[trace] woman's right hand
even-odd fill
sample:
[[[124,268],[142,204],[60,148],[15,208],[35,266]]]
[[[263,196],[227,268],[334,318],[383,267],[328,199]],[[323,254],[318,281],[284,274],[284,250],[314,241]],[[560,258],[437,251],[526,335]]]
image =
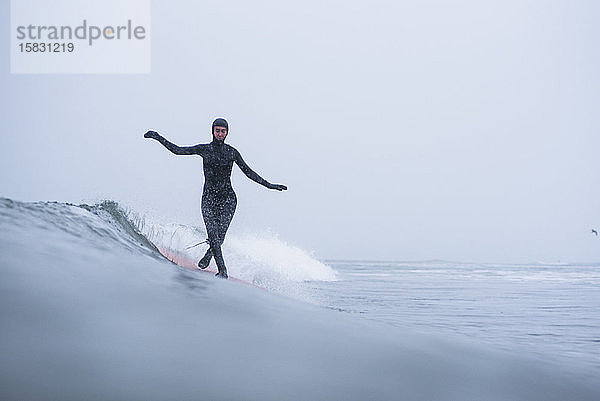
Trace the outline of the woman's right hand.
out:
[[[144,138],[146,138],[157,139],[160,135],[155,131],[149,130],[144,134]]]

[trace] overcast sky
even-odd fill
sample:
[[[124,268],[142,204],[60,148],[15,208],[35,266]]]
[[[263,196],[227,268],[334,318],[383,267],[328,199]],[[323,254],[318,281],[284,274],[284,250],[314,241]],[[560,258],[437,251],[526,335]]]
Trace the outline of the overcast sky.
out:
[[[26,201],[53,200],[77,203],[112,199],[161,221],[201,226],[202,159],[197,156],[175,156],[154,141],[143,139],[144,131],[152,128],[180,146],[210,142],[210,124],[215,117],[227,118],[231,129],[227,142],[238,149],[248,164],[268,181],[288,185],[289,192],[273,192],[250,181],[234,166],[233,180],[239,204],[230,232],[275,232],[283,240],[315,254],[318,258],[488,261],[600,261],[600,239],[591,234],[591,228],[600,229],[600,176],[598,167],[600,107],[600,1],[233,1],[152,1],[152,73],[136,75],[10,75],[8,28],[1,37],[0,196]],[[2,26],[9,26],[9,1],[2,0]]]

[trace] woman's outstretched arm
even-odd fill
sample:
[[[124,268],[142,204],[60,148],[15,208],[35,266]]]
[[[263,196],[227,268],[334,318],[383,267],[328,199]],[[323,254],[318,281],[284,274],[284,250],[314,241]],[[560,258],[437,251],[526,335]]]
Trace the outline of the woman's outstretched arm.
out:
[[[168,150],[177,155],[184,155],[201,154],[200,149],[201,145],[190,146],[186,147],[181,147],[174,144],[170,142],[155,131],[148,130],[144,136],[145,138],[149,138],[157,140],[159,142],[168,149]]]
[[[235,151],[235,161],[236,163],[248,178],[270,189],[273,189],[281,191],[283,190],[287,190],[287,187],[285,185],[277,184],[272,184],[270,183],[255,172],[246,164],[241,155],[236,149]]]

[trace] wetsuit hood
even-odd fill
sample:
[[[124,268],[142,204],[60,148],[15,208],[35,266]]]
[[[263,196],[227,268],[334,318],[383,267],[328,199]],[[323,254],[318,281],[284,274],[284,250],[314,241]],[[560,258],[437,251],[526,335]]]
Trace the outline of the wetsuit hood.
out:
[[[211,134],[213,138],[213,143],[220,143],[218,144],[224,143],[224,139],[223,141],[218,140],[214,135],[214,127],[223,127],[227,129],[227,133],[229,130],[228,124],[226,120],[222,118],[218,118],[213,121],[211,129]]]

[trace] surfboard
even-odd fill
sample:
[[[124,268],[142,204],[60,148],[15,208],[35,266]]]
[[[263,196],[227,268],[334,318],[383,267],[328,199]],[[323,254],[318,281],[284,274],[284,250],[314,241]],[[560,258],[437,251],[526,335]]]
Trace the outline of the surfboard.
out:
[[[217,272],[216,270],[209,267],[205,269],[201,269],[197,266],[197,262],[194,261],[187,256],[183,254],[179,251],[175,250],[165,247],[157,246],[157,248],[162,255],[167,259],[173,263],[181,267],[200,272],[208,273],[214,276]],[[229,275],[228,280],[234,281],[265,290],[266,288],[250,282]]]

